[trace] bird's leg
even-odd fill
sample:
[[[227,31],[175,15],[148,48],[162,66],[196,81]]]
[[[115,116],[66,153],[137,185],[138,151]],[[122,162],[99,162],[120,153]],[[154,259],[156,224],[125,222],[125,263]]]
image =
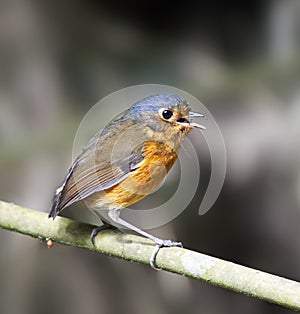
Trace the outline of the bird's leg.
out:
[[[90,237],[92,244],[95,245],[94,239],[99,232],[103,230],[110,229],[117,229],[115,228],[117,227],[113,226],[105,221],[104,222],[102,219],[103,225],[97,227],[92,230]]]
[[[109,210],[108,215],[114,222],[123,226],[141,235],[148,238],[153,241],[156,245],[154,250],[150,258],[150,264],[152,268],[157,270],[158,269],[155,265],[155,260],[159,250],[162,247],[171,247],[175,246],[178,247],[182,247],[182,243],[180,242],[176,242],[169,240],[165,240],[155,237],[148,233],[129,223],[121,218],[120,217],[120,210]]]

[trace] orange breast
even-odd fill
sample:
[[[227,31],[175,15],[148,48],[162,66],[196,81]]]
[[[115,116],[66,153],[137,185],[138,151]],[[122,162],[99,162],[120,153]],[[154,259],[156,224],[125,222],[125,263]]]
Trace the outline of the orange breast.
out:
[[[150,193],[154,191],[164,178],[173,165],[177,158],[177,153],[168,146],[160,142],[149,141],[145,143],[143,150],[143,160],[136,167],[129,176],[125,178],[122,182],[105,190],[106,197],[114,204],[121,207],[126,207],[138,201]]]

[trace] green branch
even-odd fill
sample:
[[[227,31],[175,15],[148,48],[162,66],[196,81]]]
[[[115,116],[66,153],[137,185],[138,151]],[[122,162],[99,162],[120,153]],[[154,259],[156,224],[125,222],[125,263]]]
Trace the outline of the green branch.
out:
[[[162,269],[196,279],[205,281],[218,286],[222,287],[296,310],[300,310],[300,283],[270,274],[257,270],[249,268],[216,258],[182,248],[172,247],[174,248],[162,248],[157,255],[156,265]],[[149,259],[154,247],[153,243],[147,239],[132,235],[110,230],[105,230],[99,233],[95,239],[95,246],[91,245],[90,234],[93,226],[69,219],[58,216],[55,220],[49,219],[47,214],[0,201],[0,227],[37,238],[47,239],[49,238],[58,243],[87,249],[111,255],[127,260],[149,265]]]

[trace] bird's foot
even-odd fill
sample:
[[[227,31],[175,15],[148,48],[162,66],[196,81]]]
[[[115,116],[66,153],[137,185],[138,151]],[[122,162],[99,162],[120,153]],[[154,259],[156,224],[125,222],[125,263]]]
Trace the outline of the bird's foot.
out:
[[[150,258],[150,264],[153,269],[158,270],[160,269],[156,267],[155,264],[156,257],[161,247],[183,247],[182,243],[180,242],[176,242],[169,240],[156,239],[155,241],[154,241],[156,245],[154,249]]]
[[[92,230],[90,237],[92,244],[95,245],[95,238],[100,231],[108,229],[115,229],[117,228],[113,226],[105,222],[104,221],[103,225],[97,227]]]

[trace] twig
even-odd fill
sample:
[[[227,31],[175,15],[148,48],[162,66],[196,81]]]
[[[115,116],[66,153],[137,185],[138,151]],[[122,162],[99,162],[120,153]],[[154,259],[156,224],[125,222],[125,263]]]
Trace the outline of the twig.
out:
[[[208,282],[215,285],[219,286],[273,303],[296,310],[300,310],[300,283],[264,272],[239,265],[213,257],[182,248],[164,248],[159,251],[156,261],[156,265],[162,269],[189,277]],[[153,243],[146,239],[140,237],[111,230],[104,230],[98,234],[95,240],[95,246],[93,246],[90,240],[90,233],[94,226],[58,216],[55,220],[49,219],[47,214],[0,201],[0,227],[37,238],[49,239],[62,244],[83,248],[111,255],[127,260],[149,265],[149,259],[153,250]]]

